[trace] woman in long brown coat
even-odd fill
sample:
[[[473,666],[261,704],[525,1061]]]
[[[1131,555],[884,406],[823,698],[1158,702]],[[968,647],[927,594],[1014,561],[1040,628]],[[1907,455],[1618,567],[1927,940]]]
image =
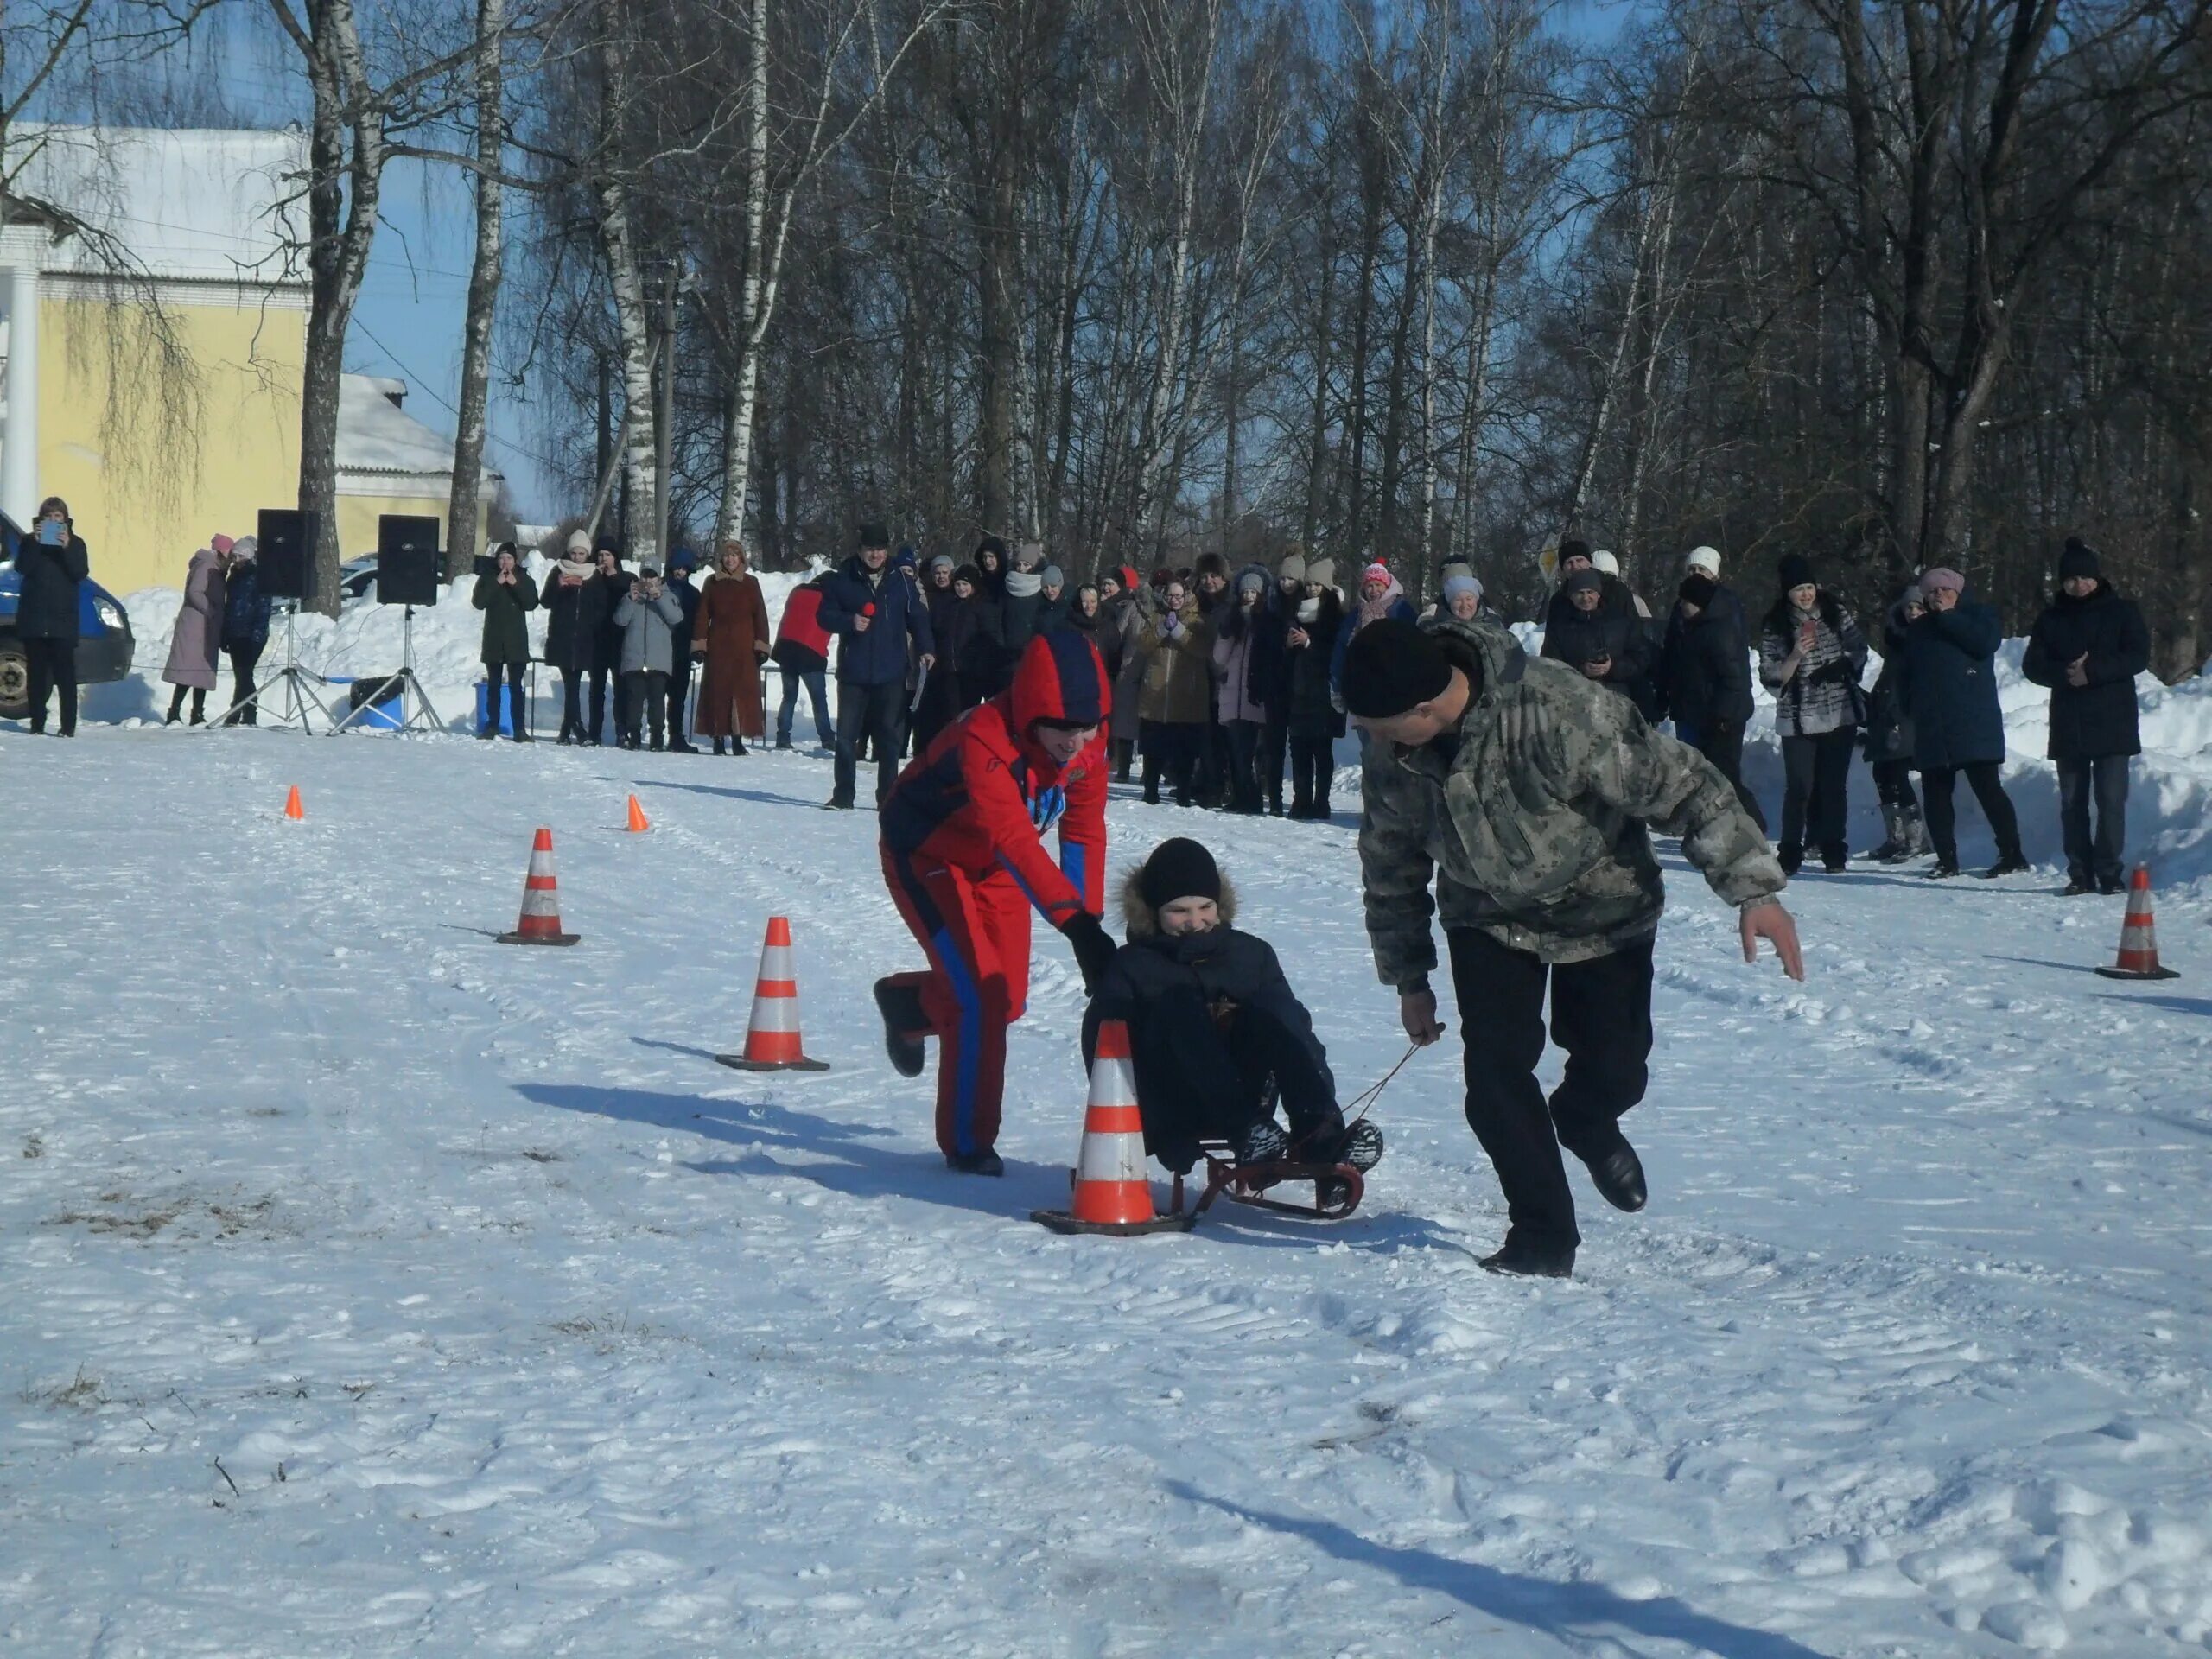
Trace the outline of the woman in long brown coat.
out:
[[[724,739],[733,740],[733,753],[746,753],[745,739],[762,740],[766,731],[760,666],[770,650],[771,638],[764,597],[757,581],[749,573],[742,545],[732,540],[722,544],[719,569],[702,584],[694,632],[692,654],[704,664],[696,715],[697,734],[713,738],[715,754],[724,753]]]

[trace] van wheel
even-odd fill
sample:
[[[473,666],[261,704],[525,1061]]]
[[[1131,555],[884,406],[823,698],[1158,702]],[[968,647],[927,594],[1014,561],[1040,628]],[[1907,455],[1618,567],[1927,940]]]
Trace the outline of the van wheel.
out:
[[[18,638],[0,638],[0,718],[19,719],[28,715],[29,673],[26,650]]]

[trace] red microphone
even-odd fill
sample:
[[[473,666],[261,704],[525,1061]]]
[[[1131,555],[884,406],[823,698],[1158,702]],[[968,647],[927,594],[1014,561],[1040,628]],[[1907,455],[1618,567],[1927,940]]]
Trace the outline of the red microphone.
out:
[[[875,613],[876,607],[873,602],[865,603],[861,615],[872,618]]]

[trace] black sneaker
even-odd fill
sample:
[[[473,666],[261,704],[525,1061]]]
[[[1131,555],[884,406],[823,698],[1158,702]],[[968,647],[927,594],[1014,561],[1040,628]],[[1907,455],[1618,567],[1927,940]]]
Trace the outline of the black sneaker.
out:
[[[1643,1208],[1648,1201],[1648,1188],[1640,1160],[1632,1147],[1624,1138],[1613,1150],[1587,1164],[1591,1176],[1600,1194],[1615,1208],[1632,1213]]]
[[[2070,877],[2061,895],[2069,897],[2086,896],[2094,893],[2097,890],[2095,884],[2087,878],[2076,875]]]
[[[1923,879],[1933,880],[1944,880],[1958,877],[1961,874],[1961,868],[1955,860],[1940,858],[1936,865],[1923,874]]]
[[[995,1151],[988,1149],[972,1154],[947,1154],[945,1160],[948,1168],[958,1173],[1001,1178],[1004,1173],[1004,1163]]]
[[[850,811],[855,810],[854,801],[850,799],[841,799],[834,798],[825,804],[825,810],[838,811]]]
[[[911,984],[900,984],[887,977],[874,982],[874,995],[883,1020],[887,1052],[896,1071],[910,1079],[922,1074],[927,1056],[922,1040],[912,1033],[926,1027],[918,988]]]
[[[1245,1165],[1277,1161],[1285,1158],[1289,1144],[1286,1134],[1272,1117],[1258,1119],[1231,1140],[1230,1147],[1237,1164]]]
[[[1478,1265],[1491,1272],[1501,1274],[1560,1279],[1571,1279],[1575,1253],[1572,1247],[1564,1250],[1530,1246],[1510,1236],[1503,1247],[1491,1255],[1479,1259]]]
[[[788,752],[793,748],[792,743],[786,738],[780,738],[772,745],[775,750],[780,752]]]
[[[2021,853],[2014,851],[2001,855],[1997,863],[1986,871],[1980,873],[1981,879],[1992,880],[2030,871],[2032,868]]]
[[[2126,883],[2119,877],[2104,877],[2098,880],[2097,891],[2100,895],[2107,896],[2120,895],[2126,891]]]

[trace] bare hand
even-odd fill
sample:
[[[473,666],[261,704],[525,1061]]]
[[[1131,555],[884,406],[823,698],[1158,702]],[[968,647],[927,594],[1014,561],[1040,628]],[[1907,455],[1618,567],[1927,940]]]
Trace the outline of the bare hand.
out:
[[[1801,652],[1811,649],[1817,641],[1817,625],[1812,620],[1808,620],[1801,624],[1798,637],[1798,648]]]
[[[1610,657],[1602,657],[1589,660],[1583,665],[1583,671],[1587,677],[1601,681],[1609,674],[1611,664]]]
[[[1801,982],[1806,979],[1801,947],[1793,918],[1780,903],[1770,902],[1742,910],[1739,918],[1739,935],[1746,963],[1758,961],[1758,941],[1764,938],[1772,944],[1787,977]]]
[[[1294,626],[1288,632],[1286,643],[1292,648],[1304,648],[1310,645],[1310,639],[1304,628]]]
[[[855,617],[854,620],[855,632],[866,632],[872,625],[872,617],[863,614]]]
[[[1445,1028],[1437,1020],[1435,998],[1433,990],[1402,992],[1400,1007],[1402,1026],[1411,1040],[1419,1047],[1434,1044],[1444,1033]]]
[[[2084,652],[2082,656],[2068,664],[2067,674],[2069,683],[2076,688],[2085,688],[2088,683],[2087,668],[2088,653]]]
[[[772,648],[768,643],[756,639],[753,643],[753,648],[756,655],[764,658],[769,655]]]
[[[926,652],[921,654],[918,659],[920,666],[925,670],[933,669],[937,659],[934,654]]]

